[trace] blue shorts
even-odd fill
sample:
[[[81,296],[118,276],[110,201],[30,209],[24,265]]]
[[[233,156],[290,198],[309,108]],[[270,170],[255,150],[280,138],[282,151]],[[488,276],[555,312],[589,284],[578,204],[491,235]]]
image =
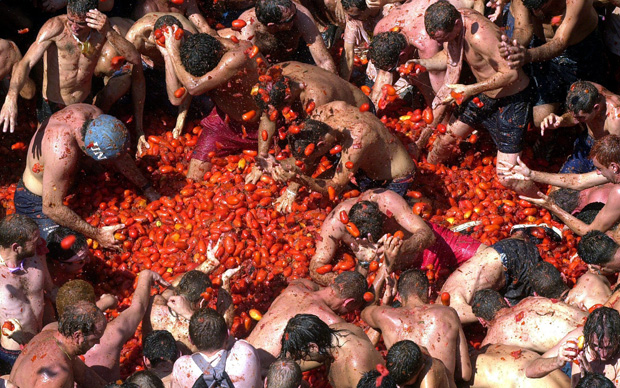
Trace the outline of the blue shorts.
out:
[[[34,220],[39,227],[41,237],[44,239],[55,229],[60,226],[45,215],[42,210],[42,197],[39,196],[31,192],[24,186],[23,181],[21,178],[17,185],[14,197],[14,202],[17,215],[18,214],[24,215]]]
[[[566,364],[560,370],[570,378],[572,377],[572,362],[566,362]]]
[[[0,346],[0,371],[1,375],[10,374],[13,366],[22,351],[18,350],[7,350]]]
[[[594,143],[594,139],[589,134],[587,130],[580,133],[574,143],[574,147],[573,154],[569,156],[559,172],[563,173],[582,174],[594,171],[595,167],[592,160],[589,157],[591,149]]]
[[[367,176],[364,170],[358,169],[355,175],[356,182],[361,192],[378,188],[382,188],[393,191],[404,197],[413,183],[415,173],[411,173],[404,177],[395,179],[390,181],[377,181]]]

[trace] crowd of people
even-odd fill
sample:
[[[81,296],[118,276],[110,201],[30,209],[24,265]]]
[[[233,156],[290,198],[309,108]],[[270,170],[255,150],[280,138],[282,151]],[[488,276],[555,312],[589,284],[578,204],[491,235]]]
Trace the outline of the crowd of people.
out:
[[[615,284],[620,261],[620,95],[620,12],[615,3],[587,0],[329,0],[44,0],[0,3],[7,24],[0,26],[0,127],[5,135],[21,130],[31,99],[36,107],[36,125],[9,213],[0,208],[0,387],[160,387],[293,388],[314,384],[305,372],[319,369],[333,387],[620,387],[620,289]],[[203,185],[222,156],[246,153],[253,163],[243,173],[247,186],[266,179],[280,186],[280,197],[268,203],[276,214],[290,214],[302,192],[331,200],[319,230],[312,235],[316,249],[308,264],[308,276],[294,276],[274,298],[244,339],[235,338],[233,329],[238,303],[231,294],[240,265],[220,262],[224,243],[204,240],[202,260],[178,277],[149,266],[136,271],[131,299],[119,310],[117,295],[101,294],[80,275],[95,245],[109,253],[125,251],[125,222],[91,222],[67,200],[84,171],[116,170],[148,203],[163,201],[162,184],[153,184],[140,160],[153,146],[144,117],[153,111],[152,103],[171,108],[177,118],[170,138],[178,139],[197,116],[201,124],[191,153],[178,169],[191,184]],[[419,167],[452,163],[472,133],[489,136],[495,147],[496,184],[551,215],[548,220],[512,225],[508,239],[480,241],[468,235],[483,222],[437,223],[420,215]],[[572,280],[541,256],[540,238],[565,243],[566,232],[579,236],[576,255],[565,262],[585,262],[588,269]],[[522,160],[527,137],[542,156],[563,136],[575,143],[559,172]],[[409,112],[421,108],[411,143],[385,124],[395,102]],[[122,348],[139,333],[143,360],[131,376],[121,376]],[[481,335],[475,346],[465,333],[477,324]],[[193,256],[193,247],[181,244],[174,248]],[[119,108],[130,112],[131,120],[120,120]],[[216,293],[214,309],[206,296]]]

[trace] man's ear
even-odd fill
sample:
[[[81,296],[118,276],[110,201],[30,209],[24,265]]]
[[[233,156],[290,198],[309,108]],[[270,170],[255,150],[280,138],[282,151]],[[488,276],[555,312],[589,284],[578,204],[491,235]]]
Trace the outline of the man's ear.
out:
[[[487,321],[479,317],[477,318],[481,325],[486,328],[487,327],[488,327]]]
[[[535,291],[534,290],[533,294],[536,298],[537,297],[540,295]]]
[[[78,345],[81,345],[85,340],[84,335],[81,331],[77,331],[72,334],[72,338],[74,342]]]
[[[344,300],[342,304],[344,308],[349,309],[350,306],[353,306],[354,302],[355,304],[355,299],[351,298],[347,298],[349,299]]]
[[[611,164],[609,166],[610,170],[617,174],[620,172],[620,166],[615,162],[611,162]]]
[[[12,244],[11,245],[11,250],[16,253],[19,253],[21,247],[18,243],[14,243]]]
[[[143,362],[145,366],[146,369],[150,369],[151,368],[151,364],[149,360],[145,356],[141,357],[143,358]]]

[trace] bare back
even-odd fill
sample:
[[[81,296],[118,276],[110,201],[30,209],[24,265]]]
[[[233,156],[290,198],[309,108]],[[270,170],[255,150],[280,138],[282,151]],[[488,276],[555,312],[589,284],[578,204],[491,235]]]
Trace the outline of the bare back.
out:
[[[592,306],[599,304],[603,304],[608,300],[612,293],[609,282],[605,277],[589,272],[585,272],[577,281],[577,282],[569,292],[565,300],[566,303],[587,312]]]

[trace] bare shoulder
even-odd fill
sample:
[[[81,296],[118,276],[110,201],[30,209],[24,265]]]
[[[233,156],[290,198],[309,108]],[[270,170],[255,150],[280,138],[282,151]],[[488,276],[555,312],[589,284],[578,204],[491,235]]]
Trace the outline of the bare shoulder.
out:
[[[39,42],[53,38],[61,34],[65,30],[66,16],[64,15],[60,15],[49,19],[41,28],[38,35],[37,40]]]
[[[250,343],[245,340],[237,340],[231,349],[231,356],[234,356],[238,358],[256,358],[257,356],[256,350]]]

